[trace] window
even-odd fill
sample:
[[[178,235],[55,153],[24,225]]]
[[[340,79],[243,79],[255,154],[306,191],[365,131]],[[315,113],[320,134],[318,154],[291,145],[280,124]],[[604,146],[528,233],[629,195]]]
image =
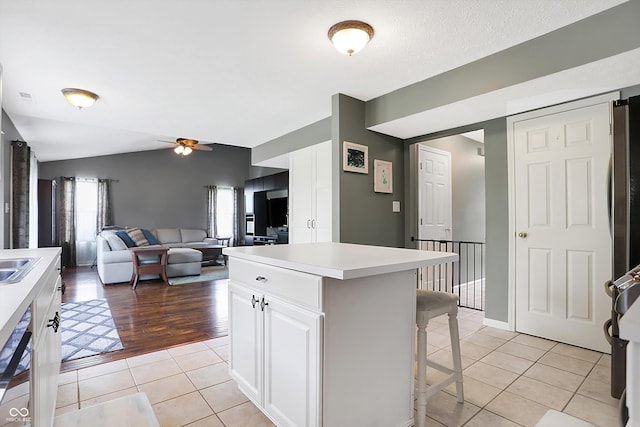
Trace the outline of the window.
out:
[[[210,186],[208,189],[208,232],[210,237],[231,237],[232,241],[237,235],[237,189],[233,187],[219,186]]]
[[[98,206],[98,182],[94,179],[76,179],[75,216],[76,244],[76,265],[91,265],[95,259],[96,255],[96,242]]]
[[[234,190],[230,187],[219,187],[217,196],[215,212],[216,217],[217,233],[216,237],[219,236],[229,237],[233,235],[234,211]]]

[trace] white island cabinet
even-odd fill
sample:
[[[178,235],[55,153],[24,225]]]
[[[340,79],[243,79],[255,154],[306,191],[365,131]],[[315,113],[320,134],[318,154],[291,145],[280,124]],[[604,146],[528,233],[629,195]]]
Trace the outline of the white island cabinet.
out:
[[[222,250],[229,258],[229,300],[230,374],[243,392],[278,426],[304,427],[309,426],[409,426],[413,424],[413,379],[416,285],[416,268],[457,260],[457,254],[337,243],[306,243],[300,244],[229,248]]]

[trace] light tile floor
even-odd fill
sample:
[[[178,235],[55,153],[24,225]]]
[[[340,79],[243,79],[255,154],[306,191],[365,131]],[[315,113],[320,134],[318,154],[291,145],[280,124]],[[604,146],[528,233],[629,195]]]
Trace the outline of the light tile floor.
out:
[[[618,400],[611,398],[609,391],[610,356],[600,353],[530,336],[482,326],[483,313],[461,308],[459,314],[465,397],[465,404],[456,403],[454,384],[428,400],[428,426],[534,426],[549,409],[555,409],[603,427],[619,426],[617,411]],[[145,392],[162,427],[182,426],[201,427],[253,427],[274,425],[241,394],[227,373],[228,342],[226,337],[156,352],[61,374],[56,413],[63,413],[140,391]],[[428,332],[428,355],[446,366],[452,366],[447,319],[443,316],[430,321]],[[441,375],[436,371],[428,369],[428,381],[436,381]]]

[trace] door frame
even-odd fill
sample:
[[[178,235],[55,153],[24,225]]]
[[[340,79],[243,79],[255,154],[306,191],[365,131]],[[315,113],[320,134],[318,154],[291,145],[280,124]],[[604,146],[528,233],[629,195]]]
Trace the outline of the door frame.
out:
[[[515,310],[516,304],[516,273],[515,269],[516,257],[515,249],[516,243],[515,210],[515,149],[514,145],[515,135],[515,124],[520,121],[552,115],[593,105],[609,102],[620,99],[620,92],[616,91],[597,96],[548,107],[537,110],[511,116],[507,116],[507,160],[508,182],[508,204],[509,208],[508,217],[508,318],[506,324],[496,321],[492,321],[492,326],[502,327],[511,331],[515,331],[516,325],[516,314]],[[612,114],[612,107],[610,107],[610,114]]]

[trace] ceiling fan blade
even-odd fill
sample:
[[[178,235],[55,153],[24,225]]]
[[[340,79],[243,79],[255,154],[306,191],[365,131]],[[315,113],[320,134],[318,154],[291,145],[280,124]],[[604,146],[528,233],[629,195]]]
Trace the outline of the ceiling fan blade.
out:
[[[190,147],[193,148],[193,149],[203,151],[212,151],[212,148],[208,146],[200,144],[196,144]]]
[[[157,140],[158,142],[162,142],[167,143],[176,144],[176,141],[162,140]]]

